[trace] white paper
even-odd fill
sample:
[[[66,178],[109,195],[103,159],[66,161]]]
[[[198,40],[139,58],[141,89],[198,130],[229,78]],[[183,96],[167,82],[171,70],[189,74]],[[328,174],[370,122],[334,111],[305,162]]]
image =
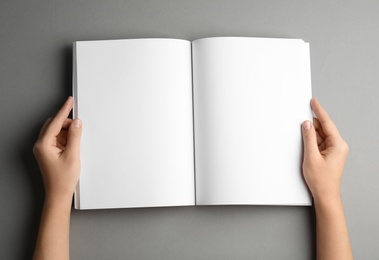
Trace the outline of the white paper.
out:
[[[74,92],[76,100],[75,115],[83,120],[83,130],[81,148],[82,169],[79,183],[76,193],[76,207],[82,209],[165,206],[194,205],[194,178],[191,58],[191,43],[183,40],[163,39],[142,39],[138,40],[122,40],[77,42],[75,48],[76,54],[74,80]]]
[[[310,106],[311,92],[309,46],[301,40],[253,38],[231,38],[201,39],[193,42],[193,61],[196,179],[196,201],[197,205],[230,204],[299,205],[311,205],[311,198],[302,176],[301,169],[302,147],[301,122],[312,119]]]

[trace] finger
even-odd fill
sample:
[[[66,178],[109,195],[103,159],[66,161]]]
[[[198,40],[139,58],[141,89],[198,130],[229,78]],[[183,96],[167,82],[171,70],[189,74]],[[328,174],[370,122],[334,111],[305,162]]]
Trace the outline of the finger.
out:
[[[311,101],[311,105],[314,112],[317,117],[317,118],[326,137],[330,137],[339,136],[339,133],[335,125],[325,110],[320,104],[315,97]]]
[[[69,114],[73,107],[73,98],[70,96],[58,112],[49,125],[46,130],[46,134],[48,135],[55,136],[59,133]]]
[[[67,118],[63,124],[61,129],[59,133],[55,138],[56,139],[56,143],[61,145],[65,146],[67,142],[67,135],[69,127],[73,120],[68,118]],[[58,145],[57,146],[58,148]]]
[[[325,142],[323,142],[318,146],[320,153],[321,155],[323,151],[327,148]]]
[[[80,119],[77,118],[73,120],[73,121],[70,125],[67,135],[66,152],[68,154],[75,156],[79,156],[80,154],[80,142],[82,131],[82,123]]]
[[[73,120],[70,118],[66,118],[62,125],[61,129],[62,128],[63,129],[67,129],[65,130],[69,129],[69,127]]]
[[[325,139],[325,138],[322,137],[319,132],[316,131],[317,143],[319,145],[323,143]]]
[[[43,126],[40,131],[40,133],[38,139],[41,139],[45,132],[48,125],[49,125],[53,118],[48,118],[45,122]]]
[[[313,118],[313,123],[316,131],[321,137],[325,139],[326,137],[326,136],[322,128],[321,124],[317,118]]]
[[[317,141],[316,133],[315,129],[313,125],[310,121],[305,121],[302,125],[302,131],[304,147],[304,156],[305,158],[311,155],[319,154],[319,151]]]
[[[68,130],[64,129],[62,129],[60,133],[57,135],[56,139],[56,143],[58,143],[64,146],[66,145],[67,141],[67,136]]]
[[[313,124],[316,131],[317,143],[320,147],[321,142],[322,144],[326,138],[326,136],[323,131],[320,123],[317,118],[313,118]]]
[[[61,150],[60,152],[62,153],[65,149],[65,145],[64,145],[61,143],[57,141],[56,143],[56,147]]]

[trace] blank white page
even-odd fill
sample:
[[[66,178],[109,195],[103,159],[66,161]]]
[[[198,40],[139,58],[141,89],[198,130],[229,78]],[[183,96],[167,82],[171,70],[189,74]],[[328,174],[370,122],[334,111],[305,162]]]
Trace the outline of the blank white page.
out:
[[[134,40],[90,41],[77,42],[74,44],[76,55],[74,62],[74,91],[76,102],[75,115],[83,120],[83,130],[81,148],[81,157],[82,165],[80,179],[76,193],[76,208],[85,209],[194,205],[194,172],[191,57],[191,43],[183,40],[165,39],[140,39]]]
[[[229,37],[201,39],[193,42],[193,64],[196,184],[196,201],[198,205],[223,204],[299,205],[311,205],[311,198],[301,173],[302,148],[301,123],[305,120],[312,120],[312,115],[310,106],[311,92],[309,46],[301,40],[291,39],[242,38]]]

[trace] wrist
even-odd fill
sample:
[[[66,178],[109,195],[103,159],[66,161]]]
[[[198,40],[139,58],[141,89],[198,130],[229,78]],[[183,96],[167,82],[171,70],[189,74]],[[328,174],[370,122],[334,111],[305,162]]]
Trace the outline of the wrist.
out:
[[[51,194],[47,193],[45,196],[45,200],[44,203],[45,207],[56,207],[69,209],[71,210],[73,194]]]
[[[333,203],[337,202],[341,200],[340,193],[340,187],[335,185],[331,186],[329,185],[323,184],[317,186],[310,190],[314,201],[314,203],[324,204]]]
[[[339,194],[337,195],[338,194],[331,196],[326,196],[314,197],[314,204],[316,208],[323,209],[330,209],[338,207],[342,205],[342,201],[340,196]]]

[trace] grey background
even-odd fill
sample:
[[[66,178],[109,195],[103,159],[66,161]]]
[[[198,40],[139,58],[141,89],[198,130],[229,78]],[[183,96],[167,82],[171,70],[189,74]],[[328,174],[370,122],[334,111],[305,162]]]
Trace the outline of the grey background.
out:
[[[110,39],[148,37],[168,37],[192,40],[212,36],[251,36],[301,38],[310,43],[311,51],[313,93],[327,109],[350,146],[350,152],[341,189],[355,259],[377,259],[379,252],[378,170],[379,166],[379,101],[379,44],[379,1],[99,1],[2,1],[0,3],[0,112],[1,116],[0,141],[0,259],[28,259],[32,256],[43,200],[43,187],[38,168],[31,151],[41,126],[47,117],[52,116],[71,92],[72,55],[71,42],[77,40]],[[315,247],[314,212],[310,207],[215,206],[77,211],[73,210],[71,220],[71,259],[314,259]]]

